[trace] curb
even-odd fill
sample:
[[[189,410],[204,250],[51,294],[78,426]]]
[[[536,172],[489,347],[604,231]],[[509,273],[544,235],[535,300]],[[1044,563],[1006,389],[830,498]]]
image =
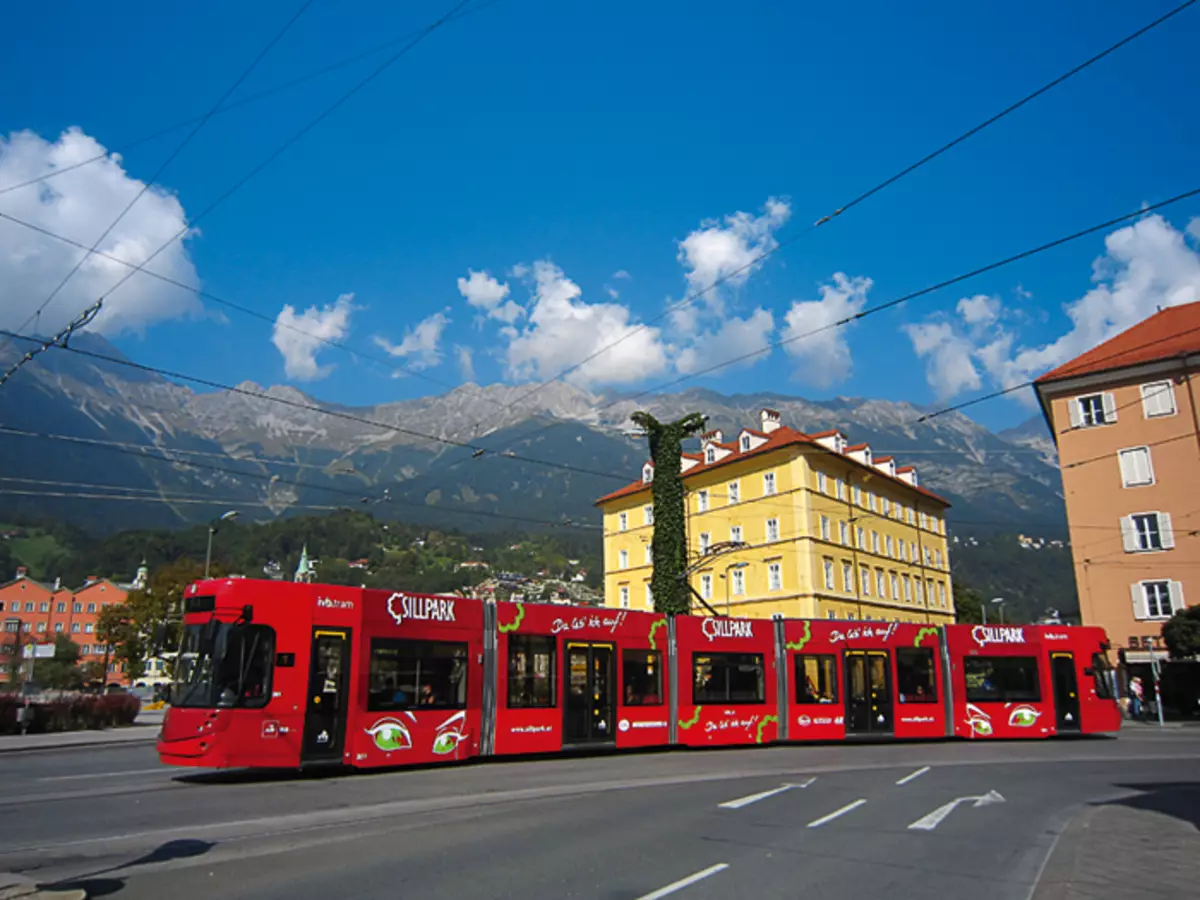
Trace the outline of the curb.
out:
[[[47,735],[19,736],[6,736],[0,739],[0,754],[79,750],[105,746],[134,745],[156,742],[160,732],[156,729],[151,733],[139,734],[135,737],[98,736],[92,740],[60,743],[42,742],[37,740]],[[0,900],[9,900],[4,894],[0,892]],[[9,744],[1,742],[11,738],[13,742]],[[5,885],[0,879],[0,890]],[[76,734],[79,732],[66,732],[62,734]],[[27,737],[31,743],[22,743]]]

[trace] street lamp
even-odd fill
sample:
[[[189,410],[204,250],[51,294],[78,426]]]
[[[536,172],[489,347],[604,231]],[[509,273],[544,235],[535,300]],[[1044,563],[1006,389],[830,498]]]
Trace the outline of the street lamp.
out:
[[[209,578],[213,538],[221,523],[234,520],[240,514],[235,510],[230,510],[221,515],[218,519],[209,526],[204,575],[205,579]]]
[[[1000,597],[995,597],[990,602],[999,606],[1000,625],[1004,623],[1003,610],[1004,598]],[[983,624],[987,624],[986,609],[987,608],[986,604],[981,604]]]
[[[734,562],[725,567],[725,571],[720,577],[725,580],[726,586],[726,616],[730,615],[730,585],[729,572],[734,569],[742,569],[747,567],[750,563],[744,562]]]

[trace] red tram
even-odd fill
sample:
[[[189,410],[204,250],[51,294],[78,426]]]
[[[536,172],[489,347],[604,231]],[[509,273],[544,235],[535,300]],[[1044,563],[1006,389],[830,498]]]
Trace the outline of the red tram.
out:
[[[814,740],[1050,737],[1057,734],[1116,732],[1121,724],[1104,632],[1099,627],[926,625],[899,623],[715,618],[526,603],[490,604],[471,599],[305,584],[222,579],[195,583],[187,589],[177,679],[157,747],[164,764],[209,767],[295,767],[329,762],[361,767],[395,766],[483,756],[546,753],[584,747],[716,746]]]

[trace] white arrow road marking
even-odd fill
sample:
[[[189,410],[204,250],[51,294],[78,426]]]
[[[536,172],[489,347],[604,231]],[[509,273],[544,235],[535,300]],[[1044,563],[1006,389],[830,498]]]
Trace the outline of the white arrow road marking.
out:
[[[858,799],[831,813],[809,823],[807,827],[812,828],[819,827],[867,803],[866,799]]]
[[[665,897],[728,868],[728,864],[720,863],[667,885],[651,893],[642,896],[637,900],[659,900],[659,898]]]
[[[787,783],[780,787],[733,800],[718,804],[719,808],[738,809],[794,788],[806,788],[815,781],[815,776],[802,783]]]
[[[929,766],[924,766],[895,782],[896,785],[905,785],[929,771],[931,767]]]
[[[977,808],[987,805],[1005,802],[1005,798],[993,789],[985,795],[962,797],[947,803],[909,825],[908,830],[933,830],[961,803],[973,801],[973,806]]]

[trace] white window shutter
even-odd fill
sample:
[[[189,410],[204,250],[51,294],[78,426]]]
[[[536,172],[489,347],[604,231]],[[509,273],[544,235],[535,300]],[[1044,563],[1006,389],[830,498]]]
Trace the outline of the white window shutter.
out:
[[[1157,385],[1142,385],[1140,389],[1141,392],[1144,417],[1149,418],[1155,416],[1158,410]]]
[[[1158,513],[1158,519],[1161,543],[1164,549],[1173,549],[1175,544],[1170,513]]]
[[[1135,619],[1143,619],[1147,617],[1147,611],[1145,605],[1145,595],[1143,587],[1141,583],[1133,583],[1130,587],[1133,612]]]
[[[1122,516],[1120,522],[1123,545],[1125,552],[1133,552],[1139,549],[1137,540],[1136,528],[1132,516]]]
[[[1172,613],[1185,609],[1185,604],[1183,596],[1182,582],[1173,580],[1169,582],[1169,591]]]
[[[1102,399],[1105,423],[1113,423],[1117,421],[1117,412],[1114,395],[1110,392],[1103,392]]]
[[[1118,453],[1120,472],[1123,485],[1127,487],[1137,482],[1137,477],[1136,454],[1131,451],[1123,451]]]
[[[1082,408],[1078,398],[1071,398],[1068,402],[1069,415],[1070,423],[1072,428],[1079,428],[1083,426],[1083,421]]]

